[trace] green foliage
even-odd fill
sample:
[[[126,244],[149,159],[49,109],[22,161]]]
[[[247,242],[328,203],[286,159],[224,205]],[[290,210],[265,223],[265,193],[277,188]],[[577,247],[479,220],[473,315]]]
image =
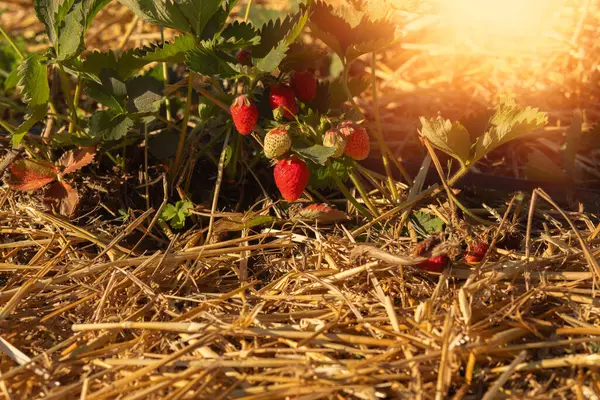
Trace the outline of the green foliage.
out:
[[[323,1],[317,1],[310,7],[311,13],[310,26],[313,34],[322,41],[336,53],[347,63],[364,54],[379,50],[395,40],[395,28],[393,23],[386,19],[382,15],[380,19],[372,20],[368,12],[357,10],[350,10],[342,8],[335,8]]]
[[[122,99],[116,98],[110,90],[106,87],[93,81],[88,81],[86,85],[85,93],[100,104],[104,105],[110,108],[118,110],[122,112],[124,111],[122,104]]]
[[[420,234],[421,237],[427,237],[432,234],[438,232],[442,230],[444,226],[444,222],[439,217],[420,211],[416,211],[411,214],[410,217],[411,222],[416,231]]]
[[[128,112],[133,113],[146,113],[157,112],[160,105],[159,103],[163,96],[164,88],[164,84],[151,76],[140,76],[127,81],[126,85],[127,95],[128,95],[127,108]]]
[[[299,36],[308,20],[309,12],[300,12],[293,16],[289,16],[282,20],[271,21],[262,27],[260,33],[261,42],[251,50],[256,67],[262,72],[267,73],[272,73],[279,65],[285,57],[289,47],[296,39]]]
[[[159,218],[164,221],[169,223],[173,229],[180,229],[184,227],[186,218],[191,215],[190,209],[193,209],[193,204],[189,201],[179,200],[175,205],[167,204],[163,209]]]
[[[23,101],[32,107],[48,104],[50,90],[47,78],[47,70],[46,59],[42,56],[38,54],[35,54],[25,59],[18,67],[19,86],[22,87],[22,91]]]
[[[459,160],[463,166],[477,161],[501,145],[520,136],[541,128],[547,123],[547,115],[535,108],[528,107],[524,108],[520,107],[512,99],[504,99],[494,110],[486,124],[482,122],[483,113],[469,121],[469,126],[481,130],[476,137],[475,146],[470,145],[472,134],[464,126],[457,122],[453,124],[449,120],[437,119],[429,120],[421,118],[422,127],[419,133],[428,139],[434,147]]]
[[[459,160],[462,165],[466,165],[470,156],[471,143],[468,131],[458,122],[454,124],[449,120],[444,120],[440,118],[429,120],[422,117],[420,119],[422,127],[419,133],[430,141],[433,146]]]
[[[201,42],[196,48],[187,53],[187,62],[188,66],[191,70],[207,76],[212,76],[220,78],[233,78],[240,75],[234,68],[236,61],[235,59],[224,52],[214,48],[210,42]]]
[[[488,130],[479,138],[475,146],[475,154],[474,159],[478,160],[499,146],[517,137],[541,128],[545,126],[547,122],[547,114],[535,108],[528,107],[524,108],[520,107],[511,99],[506,99],[496,107],[494,115],[490,118]]]
[[[210,37],[221,30],[227,16],[237,1],[219,0],[182,0],[174,2],[161,0],[118,0],[124,5],[142,19],[153,24],[174,29],[182,32],[189,33],[199,38],[204,39],[203,34],[206,27],[211,32]]]
[[[118,140],[126,136],[129,129],[133,126],[134,122],[125,114],[118,113],[108,110],[96,112],[89,121],[89,135],[94,138],[104,140]]]
[[[307,164],[311,172],[310,180],[309,183],[311,187],[318,190],[325,189],[336,188],[337,186],[334,180],[334,176],[336,176],[343,182],[347,181],[349,172],[353,166],[353,160],[346,157],[342,158],[334,159],[330,159],[330,162],[324,166],[308,161]]]
[[[28,104],[31,109],[31,113],[26,117],[24,121],[16,130],[12,138],[13,145],[18,146],[28,130],[36,123],[46,116],[47,108],[47,104],[49,100],[50,90],[47,78],[47,70],[46,59],[42,56],[38,54],[34,54],[27,58],[19,65],[17,75],[19,79],[18,85],[22,88],[22,92],[23,100]]]
[[[122,54],[119,58],[116,68],[119,76],[123,79],[128,79],[137,73],[139,69],[152,62],[184,62],[186,53],[194,48],[194,37],[189,35],[180,35],[173,39],[173,41],[162,44],[155,44],[136,49],[130,50]]]
[[[254,46],[260,43],[261,38],[259,33],[251,23],[235,21],[227,26],[223,31],[220,36],[219,48],[232,50],[247,47]]]
[[[340,77],[329,83],[328,89],[329,107],[331,109],[338,109],[348,100],[346,94],[343,84],[342,77]],[[354,96],[358,96],[369,88],[371,82],[367,79],[359,78],[350,78],[348,81],[348,86],[353,97]]]
[[[84,36],[94,16],[111,0],[34,0],[34,8],[39,20],[45,25],[47,34],[50,41],[53,44],[57,60],[62,61],[70,60],[80,54],[83,49]]]
[[[331,147],[327,147],[319,144],[314,144],[314,145],[298,147],[293,146],[292,150],[306,160],[310,161],[313,163],[321,165],[325,165],[328,159],[335,153],[336,149]]]

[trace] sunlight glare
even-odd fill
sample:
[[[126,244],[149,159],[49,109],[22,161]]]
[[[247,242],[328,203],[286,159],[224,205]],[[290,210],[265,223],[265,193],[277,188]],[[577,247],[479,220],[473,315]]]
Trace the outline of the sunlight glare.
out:
[[[539,49],[540,45],[544,45],[545,33],[551,26],[552,16],[558,8],[560,0],[442,0],[440,10],[443,21],[456,33],[456,39],[465,40],[479,46],[483,46],[490,51],[496,49],[509,47],[513,50],[524,50]]]

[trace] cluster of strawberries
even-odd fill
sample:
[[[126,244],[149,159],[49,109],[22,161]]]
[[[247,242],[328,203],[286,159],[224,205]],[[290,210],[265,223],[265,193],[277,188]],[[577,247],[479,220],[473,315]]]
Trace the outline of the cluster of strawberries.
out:
[[[275,183],[286,201],[295,201],[302,195],[310,178],[310,170],[306,163],[294,154],[289,154],[292,146],[292,138],[289,131],[290,124],[278,126],[269,131],[264,138],[264,153],[267,158],[278,160],[274,170]],[[295,72],[291,75],[290,84],[278,83],[269,88],[269,102],[275,120],[294,120],[299,111],[297,100],[307,104],[315,98],[317,91],[317,80],[311,72]],[[370,149],[368,133],[364,128],[352,121],[342,121],[337,127],[326,132],[323,137],[323,146],[336,149],[331,158],[337,158],[345,155],[357,160],[362,160],[368,157]],[[234,124],[239,133],[243,135],[251,134],[258,120],[258,108],[247,95],[241,95],[235,99],[230,109]]]
[[[488,250],[488,245],[483,242],[475,242],[470,244],[469,245],[465,257],[465,262],[472,265],[475,265],[481,262],[485,256]],[[418,267],[424,270],[432,272],[440,273],[449,261],[449,257],[445,254],[433,256],[419,264]]]

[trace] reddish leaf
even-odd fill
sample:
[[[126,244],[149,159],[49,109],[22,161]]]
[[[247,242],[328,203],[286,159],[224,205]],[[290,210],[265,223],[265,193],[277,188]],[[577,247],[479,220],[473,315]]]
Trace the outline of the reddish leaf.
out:
[[[96,155],[96,147],[84,147],[75,152],[72,150],[65,152],[58,161],[58,165],[64,168],[61,175],[65,175],[76,171],[91,163]]]
[[[293,217],[294,220],[312,221],[316,221],[322,223],[332,223],[347,220],[348,216],[343,212],[339,210],[334,209],[330,207],[325,204],[312,204],[307,206],[299,211]]]
[[[58,210],[60,214],[68,217],[73,214],[79,202],[79,196],[76,190],[64,181],[58,182],[51,185],[45,194],[44,202],[50,206]]]
[[[53,181],[57,178],[57,170],[51,163],[44,161],[39,161],[28,159],[21,159],[12,163],[10,167],[10,174],[6,182],[12,189],[24,191],[36,190]]]

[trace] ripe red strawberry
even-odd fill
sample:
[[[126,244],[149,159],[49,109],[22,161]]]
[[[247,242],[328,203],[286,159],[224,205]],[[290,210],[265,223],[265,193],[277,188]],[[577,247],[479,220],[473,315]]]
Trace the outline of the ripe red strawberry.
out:
[[[258,120],[258,109],[250,99],[245,95],[241,95],[235,99],[230,108],[230,110],[234,124],[239,133],[243,135],[246,135],[252,132]]]
[[[269,98],[271,109],[278,113],[282,113],[283,116],[288,119],[294,119],[294,117],[298,112],[298,106],[295,99],[295,94],[292,88],[284,84],[276,84],[271,87]]]
[[[238,52],[238,53],[236,57],[238,63],[242,65],[252,65],[252,58],[251,53],[248,49],[243,49]]]
[[[344,153],[355,160],[363,160],[368,157],[370,150],[370,145],[368,133],[364,128],[352,121],[344,121],[337,127],[346,140],[346,145]]]
[[[295,201],[301,196],[310,178],[310,172],[308,167],[305,162],[293,155],[290,157],[280,160],[274,168],[274,177],[276,185],[280,191],[284,199],[288,201]]]
[[[346,145],[346,141],[340,132],[335,129],[333,129],[326,132],[323,139],[323,146],[328,147],[335,148],[335,151],[333,155],[330,156],[333,158],[337,158],[343,155]]]
[[[295,92],[297,98],[302,102],[307,103],[313,100],[316,96],[317,86],[317,82],[315,77],[312,73],[308,72],[294,72],[291,78],[291,84]]]
[[[478,264],[484,257],[487,252],[488,248],[487,244],[483,242],[478,242],[468,246],[468,250],[465,257],[465,261],[470,264]]]
[[[425,261],[417,265],[420,268],[427,271],[439,273],[447,265],[448,261],[448,255],[440,255],[438,256],[432,257]]]
[[[289,151],[291,147],[292,143],[290,136],[288,132],[284,126],[280,126],[269,131],[266,135],[264,141],[264,152],[266,157],[272,159],[281,156]]]

